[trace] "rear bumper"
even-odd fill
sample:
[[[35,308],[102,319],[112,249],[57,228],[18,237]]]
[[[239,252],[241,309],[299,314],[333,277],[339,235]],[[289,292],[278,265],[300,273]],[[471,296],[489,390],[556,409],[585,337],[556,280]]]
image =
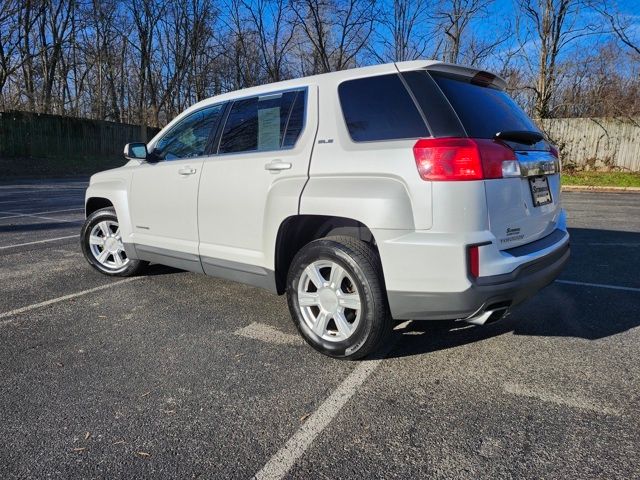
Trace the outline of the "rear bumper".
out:
[[[570,252],[568,241],[564,241],[561,246],[544,256],[523,264],[510,273],[483,277],[471,283],[469,288],[460,292],[439,292],[435,293],[388,291],[388,298],[393,318],[398,319],[428,320],[463,319],[474,317],[493,309],[513,306],[525,300],[550,283],[559,275],[569,258]]]

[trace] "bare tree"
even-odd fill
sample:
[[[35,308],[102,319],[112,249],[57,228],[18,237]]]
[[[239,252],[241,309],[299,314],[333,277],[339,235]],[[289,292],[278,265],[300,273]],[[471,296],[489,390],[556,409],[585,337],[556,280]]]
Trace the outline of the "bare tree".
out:
[[[291,50],[296,29],[296,23],[291,11],[288,7],[286,0],[255,0],[251,2],[243,0],[243,5],[248,14],[250,27],[255,33],[266,75],[268,81],[280,81],[288,76],[285,64],[285,59]]]
[[[153,72],[156,67],[154,63],[156,40],[157,26],[165,11],[165,3],[158,0],[133,0],[128,8],[134,23],[136,36],[129,40],[130,45],[139,53],[139,65],[137,69],[138,95],[137,99],[140,125],[146,136],[146,125],[158,120],[158,96],[152,78]],[[150,116],[147,111],[147,103],[152,111]]]
[[[190,34],[188,38],[191,60],[188,66],[185,91],[187,92],[186,102],[195,102],[205,99],[211,85],[216,83],[212,78],[215,74],[210,70],[215,70],[214,62],[219,58],[220,54],[214,46],[214,28],[218,15],[211,1],[207,0],[191,0],[193,20]]]
[[[249,20],[242,0],[230,0],[227,9],[227,15],[222,17],[227,29],[223,34],[223,38],[219,38],[219,43],[225,45],[223,51],[228,63],[232,66],[233,73],[232,82],[228,88],[233,89],[242,88],[256,85],[260,83],[262,66],[261,61],[261,53],[258,45],[259,41],[257,32],[249,27]]]
[[[611,7],[611,2],[604,1],[601,3],[596,3],[595,9],[605,18],[613,32],[622,43],[640,56],[640,39],[634,39],[631,32],[633,29],[634,23],[630,15],[625,15],[615,11]]]
[[[323,73],[348,68],[356,65],[357,58],[367,45],[370,40],[375,23],[376,7],[373,0],[346,0],[342,1],[322,0],[293,0],[291,5],[300,25],[304,40],[310,45],[312,63],[302,70],[306,73]]]
[[[488,6],[492,4],[494,0],[441,0],[433,15],[436,31],[444,33],[442,40],[436,49],[435,53],[441,51],[440,55],[443,60],[452,63],[459,63],[462,58],[463,43],[465,36],[469,31],[472,21],[481,16],[486,14]]]
[[[436,0],[392,0],[391,8],[381,8],[379,22],[380,27],[376,36],[378,41],[370,47],[370,54],[379,62],[413,60],[424,56],[426,52],[432,51],[435,40],[435,33],[428,28],[427,21]]]
[[[37,5],[37,0],[25,0],[21,7],[17,12],[17,22],[19,26],[18,43],[19,64],[22,71],[22,85],[19,90],[18,97],[26,96],[27,102],[27,108],[31,111],[37,111],[36,106],[36,83],[37,79],[34,65],[39,53],[33,46],[34,33],[36,23],[44,12],[42,8]],[[18,106],[22,103],[20,98],[17,103]]]
[[[570,117],[634,117],[640,115],[640,63],[631,64],[626,58],[628,54],[619,43],[612,40],[591,51],[578,61],[572,61],[565,81],[559,94],[556,109],[558,115]],[[627,64],[625,70],[620,70],[619,65]],[[624,74],[626,69],[630,69],[629,75]]]
[[[531,87],[535,96],[534,113],[541,118],[546,118],[553,115],[553,98],[560,81],[562,55],[569,46],[579,38],[602,31],[598,26],[580,16],[581,10],[587,6],[583,0],[517,0],[528,27],[524,42],[537,49],[537,63],[532,63],[528,56],[524,56],[531,71],[535,73],[535,81]]]
[[[64,51],[72,31],[71,27],[73,18],[75,14],[75,0],[49,0],[42,3],[42,13],[38,18],[37,24],[39,45],[42,53],[40,65],[43,71],[43,83],[41,103],[43,113],[52,113],[52,106],[54,87],[56,83],[66,81],[58,71],[62,62]]]
[[[617,115],[638,111],[640,60],[638,42],[631,18],[603,0],[518,0],[515,31],[507,19],[496,17],[494,0],[171,0],[0,0],[0,108],[47,112],[161,126],[186,107],[209,96],[231,90],[292,77],[344,69],[375,62],[410,60],[425,56],[488,68],[503,75],[517,100],[539,116],[564,115]],[[596,41],[579,39],[603,31],[604,48],[594,48]],[[516,41],[507,40],[512,31],[519,33]]]
[[[16,0],[0,0],[0,102],[4,103],[3,88],[12,75],[20,68],[20,63],[16,55],[19,45],[21,32],[19,23],[15,21],[20,7],[20,2]]]

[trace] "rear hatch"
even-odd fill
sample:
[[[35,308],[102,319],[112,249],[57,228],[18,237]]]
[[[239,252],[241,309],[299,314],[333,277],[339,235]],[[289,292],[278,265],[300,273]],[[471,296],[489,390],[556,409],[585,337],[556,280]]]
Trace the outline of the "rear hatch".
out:
[[[474,139],[489,139],[512,148],[519,163],[520,173],[514,171],[509,178],[492,178],[484,180],[489,218],[490,229],[497,239],[499,249],[507,249],[531,242],[550,234],[555,228],[560,212],[560,191],[559,164],[556,151],[545,139],[533,122],[502,88],[503,82],[491,74],[464,69],[457,73],[454,66],[445,65],[445,71],[431,70],[419,73],[429,79],[416,77],[416,72],[402,73],[422,108],[433,135],[437,137],[465,136]],[[432,94],[428,99],[423,87],[428,81],[431,85],[428,89]],[[437,90],[447,101],[435,100],[433,94]],[[455,130],[462,125],[462,132]]]

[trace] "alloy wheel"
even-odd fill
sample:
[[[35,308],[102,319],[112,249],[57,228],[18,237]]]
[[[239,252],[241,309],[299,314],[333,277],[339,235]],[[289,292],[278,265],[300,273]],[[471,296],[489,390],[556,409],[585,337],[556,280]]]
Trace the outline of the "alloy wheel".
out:
[[[361,298],[355,283],[347,271],[337,263],[329,260],[319,260],[308,265],[302,273],[297,287],[298,304],[305,323],[316,335],[328,341],[336,342],[346,340],[355,332],[361,317]]]
[[[92,227],[89,237],[89,245],[91,253],[100,265],[111,271],[116,272],[124,270],[127,266],[130,260],[126,255],[124,248],[118,223],[111,220],[103,220]]]

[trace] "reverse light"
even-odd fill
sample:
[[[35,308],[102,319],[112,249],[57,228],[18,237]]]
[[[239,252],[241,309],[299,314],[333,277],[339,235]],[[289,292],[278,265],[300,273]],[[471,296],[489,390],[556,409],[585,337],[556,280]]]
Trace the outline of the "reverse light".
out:
[[[498,141],[490,139],[452,138],[439,138],[419,139],[413,148],[414,156],[419,174],[423,180],[444,181],[477,180],[520,176],[520,169],[513,150],[506,145]]]

